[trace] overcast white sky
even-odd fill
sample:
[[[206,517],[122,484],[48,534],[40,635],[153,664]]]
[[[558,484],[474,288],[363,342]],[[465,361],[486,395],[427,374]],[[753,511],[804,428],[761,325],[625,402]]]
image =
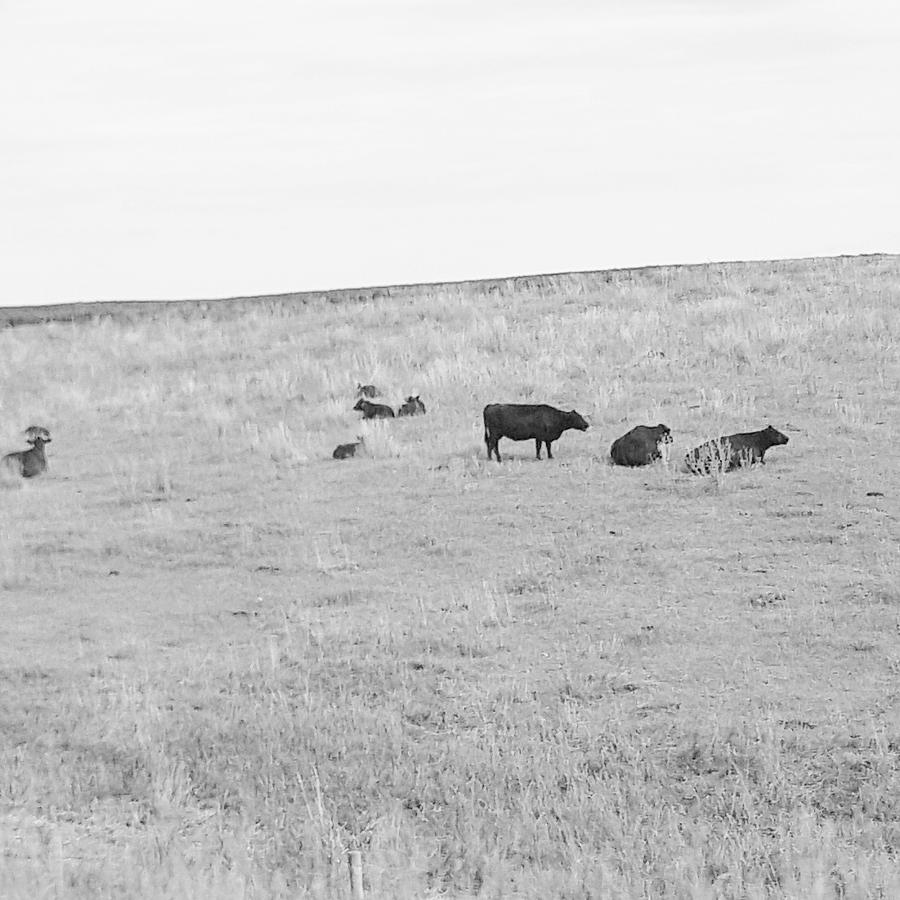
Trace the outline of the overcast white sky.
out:
[[[219,0],[0,0],[0,306],[81,300],[209,297],[706,260],[900,251],[900,8],[886,0],[834,3],[803,0],[272,0],[255,4]]]

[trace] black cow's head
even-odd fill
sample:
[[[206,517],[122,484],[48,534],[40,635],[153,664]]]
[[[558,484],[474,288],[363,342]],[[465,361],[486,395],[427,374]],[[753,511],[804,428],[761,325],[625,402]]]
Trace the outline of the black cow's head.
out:
[[[578,412],[571,410],[568,414],[568,421],[569,427],[579,430],[584,431],[588,429],[589,425],[587,422]]]

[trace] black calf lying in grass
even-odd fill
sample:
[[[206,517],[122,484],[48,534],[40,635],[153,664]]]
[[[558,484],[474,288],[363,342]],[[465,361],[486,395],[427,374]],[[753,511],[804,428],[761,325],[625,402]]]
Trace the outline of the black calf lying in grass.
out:
[[[623,466],[641,466],[649,464],[662,456],[660,446],[672,442],[670,429],[661,423],[655,426],[637,426],[613,442],[610,449],[610,456],[615,464]]]
[[[44,444],[51,442],[49,436],[45,438],[39,435],[27,441],[33,446],[29,450],[16,452],[5,455],[0,463],[4,471],[24,478],[30,478],[41,474],[47,470],[47,462],[44,450]]]
[[[425,406],[418,395],[414,396],[408,396],[399,409],[398,416],[406,416],[423,415],[427,412]]]
[[[364,445],[364,438],[359,436],[357,442],[338,445],[333,452],[333,459],[341,460],[354,457],[357,453]]]
[[[353,409],[357,411],[362,411],[364,419],[383,418],[394,418],[395,414],[392,408],[383,404],[372,403],[363,399],[358,400]]]
[[[727,471],[743,466],[758,463],[763,464],[765,452],[772,446],[784,445],[788,443],[789,438],[769,425],[760,431],[723,436],[713,441],[706,442],[689,452],[684,459],[689,471],[695,474],[709,474],[718,470]]]

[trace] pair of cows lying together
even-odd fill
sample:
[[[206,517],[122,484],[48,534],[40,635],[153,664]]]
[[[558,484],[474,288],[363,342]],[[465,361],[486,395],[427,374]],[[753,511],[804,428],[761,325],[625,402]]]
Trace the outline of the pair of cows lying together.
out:
[[[684,458],[686,469],[693,474],[709,474],[764,462],[765,453],[770,447],[788,444],[789,438],[769,425],[760,431],[731,434],[706,442],[691,450]],[[638,426],[612,443],[609,456],[616,465],[637,466],[645,465],[661,457],[661,445],[672,443],[671,430],[663,424],[655,426]]]
[[[24,478],[36,477],[46,471],[47,463],[44,446],[51,441],[50,433],[45,427],[32,425],[24,431],[26,442],[31,445],[30,449],[7,454],[0,461],[0,468],[5,473]]]
[[[552,459],[551,445],[565,430],[576,429],[584,432],[589,426],[582,416],[573,410],[566,412],[544,404],[489,404],[483,411],[485,441],[489,460],[492,455],[500,462],[499,440],[505,437],[516,441],[535,439],[537,459],[541,459],[541,444],[546,446],[548,459]],[[788,443],[788,437],[769,426],[760,431],[727,435],[700,445],[686,454],[685,461],[688,471],[698,474],[729,470],[738,467],[764,461],[765,452],[771,447]],[[642,466],[662,457],[661,447],[672,442],[670,429],[662,424],[654,426],[637,426],[613,442],[609,453],[614,464],[626,466]]]
[[[395,418],[393,408],[385,404],[375,403],[360,398],[352,409],[362,412],[364,419],[387,418]],[[421,415],[426,413],[426,407],[418,395],[407,397],[405,401],[400,407],[396,415],[400,417],[406,416]]]
[[[364,419],[387,418],[394,418],[395,414],[393,408],[385,404],[370,402],[374,398],[381,395],[379,391],[373,384],[357,384],[357,402],[352,409],[362,412]],[[425,406],[418,395],[414,396],[408,396],[397,412],[397,416],[404,416],[423,415],[427,412]]]

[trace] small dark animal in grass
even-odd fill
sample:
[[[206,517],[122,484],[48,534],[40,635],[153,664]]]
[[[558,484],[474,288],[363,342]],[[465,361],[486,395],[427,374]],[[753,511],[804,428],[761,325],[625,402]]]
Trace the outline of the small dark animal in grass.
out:
[[[47,462],[44,450],[44,445],[51,442],[49,437],[36,436],[28,441],[32,446],[29,450],[16,452],[5,455],[0,462],[3,470],[27,479],[41,474],[47,470]]]
[[[616,465],[636,467],[650,464],[655,460],[661,458],[660,444],[672,443],[670,429],[662,423],[655,426],[637,426],[624,435],[614,441],[610,449],[610,456]]]
[[[369,384],[364,385],[359,383],[357,385],[356,394],[357,398],[367,398],[371,399],[375,397],[380,396],[380,392],[375,385]]]
[[[353,409],[357,411],[362,411],[364,419],[385,418],[394,418],[395,414],[392,408],[386,405],[382,404],[373,403],[363,399],[358,400]]]
[[[535,439],[537,459],[541,459],[541,443],[546,445],[548,459],[552,459],[551,443],[559,438],[564,431],[571,429],[585,431],[589,426],[582,416],[573,410],[566,412],[545,404],[489,404],[484,408],[483,415],[485,430],[485,440],[489,460],[493,452],[497,460],[501,461],[498,447],[499,439],[505,437],[517,441]]]
[[[338,445],[333,452],[333,459],[341,460],[354,457],[357,453],[364,445],[364,438],[360,436],[356,442]]]
[[[740,433],[721,437],[716,440],[707,442],[690,451],[684,459],[689,471],[695,474],[707,474],[718,469],[728,471],[738,467],[764,462],[764,454],[770,447],[788,444],[789,438],[769,425],[764,429],[756,432]]]
[[[24,434],[29,443],[33,441],[34,438],[39,437],[43,438],[48,443],[51,439],[49,430],[42,426],[31,425],[25,430]]]
[[[427,412],[425,406],[418,395],[414,396],[408,396],[399,409],[398,416],[406,416],[423,415]]]

